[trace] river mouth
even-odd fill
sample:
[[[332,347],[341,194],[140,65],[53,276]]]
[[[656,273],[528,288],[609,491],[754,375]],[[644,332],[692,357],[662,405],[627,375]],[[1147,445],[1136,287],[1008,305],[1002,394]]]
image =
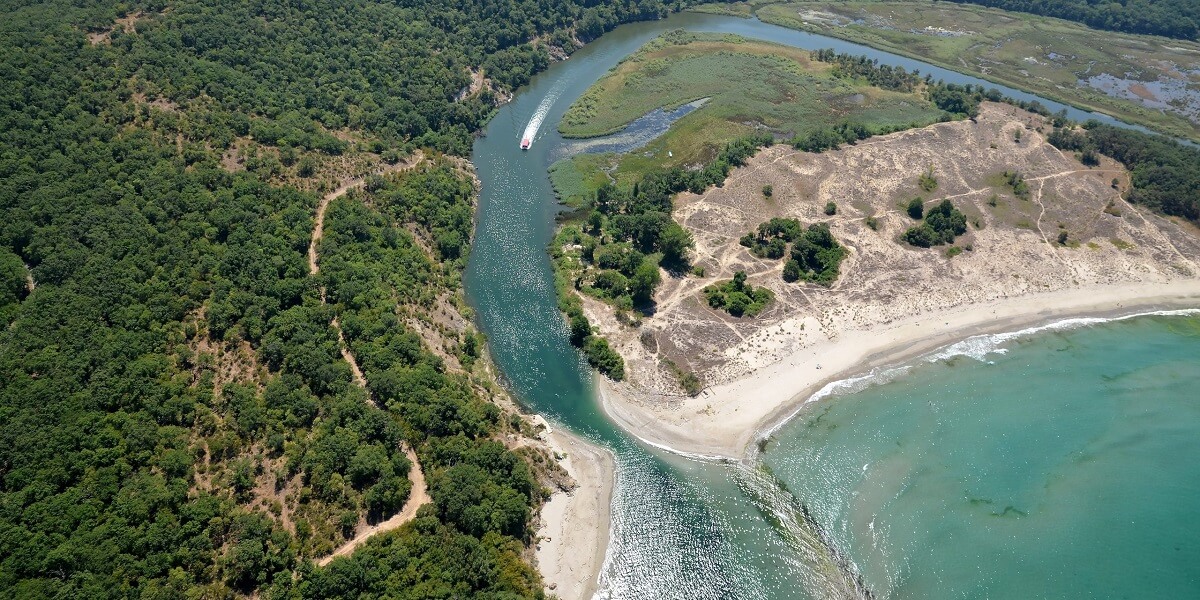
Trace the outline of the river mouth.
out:
[[[575,433],[615,451],[618,464],[610,547],[600,577],[600,598],[818,598],[842,596],[812,576],[814,561],[800,553],[765,515],[798,499],[765,500],[747,493],[734,465],[695,461],[648,448],[613,426],[597,405],[590,372],[570,343],[559,309],[547,248],[560,210],[547,176],[548,165],[574,152],[594,150],[571,146],[583,142],[562,139],[555,127],[568,106],[613,65],[654,37],[672,29],[730,33],[812,49],[823,48],[866,55],[958,83],[981,83],[1022,100],[1036,97],[906,59],[836,40],[739,18],[685,13],[661,21],[625,25],[598,39],[537,77],[499,110],[475,144],[473,158],[481,184],[475,243],[463,284],[502,377],[519,401]],[[844,547],[835,529],[818,515],[817,521],[831,530],[832,547],[868,572],[872,566]],[[528,152],[517,147],[537,113],[541,113]],[[619,150],[628,151],[644,145],[639,138],[620,142]],[[1071,109],[1071,118],[1084,119],[1095,116]],[[1054,111],[1063,106],[1044,101]]]

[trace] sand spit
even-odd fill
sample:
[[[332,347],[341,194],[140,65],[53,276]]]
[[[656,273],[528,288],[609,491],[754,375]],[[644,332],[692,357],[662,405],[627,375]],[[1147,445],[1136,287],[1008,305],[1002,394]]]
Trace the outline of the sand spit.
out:
[[[614,484],[615,462],[611,451],[592,444],[564,430],[548,430],[541,435],[555,455],[563,457],[560,463],[577,485],[570,491],[556,491],[541,509],[536,554],[537,565],[543,576],[547,591],[565,600],[590,599],[596,592],[599,573],[603,565],[608,544],[611,521],[611,502]]]
[[[1044,119],[1006,105],[987,103],[977,121],[945,123],[875,138],[816,156],[779,145],[765,150],[732,174],[722,187],[678,197],[675,217],[695,235],[697,261],[707,276],[668,277],[656,296],[656,310],[636,328],[620,324],[607,306],[585,300],[588,316],[627,358],[628,382],[602,386],[604,408],[614,420],[643,440],[688,453],[742,458],[759,430],[785,418],[824,384],[876,367],[899,363],[971,335],[1009,331],[1076,316],[1112,316],[1164,309],[1200,307],[1200,234],[1193,225],[1153,214],[1124,200],[1129,174],[1112,160],[1091,168],[1044,142]],[[833,287],[783,282],[781,261],[755,258],[737,240],[762,222],[776,216],[797,218],[803,223],[825,222],[850,252]],[[945,247],[918,250],[899,241],[900,234],[914,223],[902,206],[917,195],[929,205],[948,198],[969,217],[969,232],[955,241],[962,253],[948,256]],[[777,299],[759,317],[738,319],[707,307],[700,290],[742,269],[753,285],[770,287]],[[665,358],[698,375],[707,388],[696,398],[686,397],[662,362]],[[1030,190],[1018,198],[1001,173],[1019,170]],[[939,184],[930,192],[917,187],[917,176],[931,166]],[[824,215],[826,202],[837,203],[837,215]],[[772,185],[772,197],[762,194],[763,185]]]

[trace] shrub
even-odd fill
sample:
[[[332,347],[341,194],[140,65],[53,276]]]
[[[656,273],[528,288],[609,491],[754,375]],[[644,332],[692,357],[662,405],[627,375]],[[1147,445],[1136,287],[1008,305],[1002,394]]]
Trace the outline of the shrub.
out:
[[[606,340],[600,336],[592,335],[587,338],[582,348],[583,353],[589,364],[616,382],[624,379],[624,360],[616,351],[611,348]]]
[[[919,197],[914,197],[908,202],[906,209],[907,214],[913,219],[920,220],[924,214],[924,200]]]
[[[936,245],[953,243],[955,237],[966,232],[966,216],[953,206],[952,202],[948,200],[943,200],[926,214],[924,222],[920,225],[910,228],[902,235],[902,239],[911,245],[926,248]]]
[[[938,182],[933,173],[933,167],[929,166],[926,172],[920,175],[918,182],[920,187],[927,192],[931,192],[937,188]]]
[[[746,283],[746,275],[744,271],[737,271],[733,280],[717,283],[704,288],[703,292],[708,302],[711,307],[724,310],[735,317],[748,316],[753,316],[761,311],[774,297],[771,291],[763,287],[756,288]]]

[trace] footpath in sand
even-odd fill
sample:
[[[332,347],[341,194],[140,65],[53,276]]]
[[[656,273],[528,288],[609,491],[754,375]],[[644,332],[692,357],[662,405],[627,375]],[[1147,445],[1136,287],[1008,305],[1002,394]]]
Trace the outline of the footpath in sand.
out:
[[[1125,202],[1129,173],[1110,159],[1090,168],[1043,141],[1049,126],[1042,118],[1006,105],[985,103],[977,122],[953,122],[882,136],[818,155],[782,146],[768,148],[734,171],[724,186],[677,198],[675,216],[696,238],[695,258],[707,276],[667,277],[656,296],[656,309],[637,329],[619,324],[609,307],[584,299],[589,317],[627,360],[628,383],[602,385],[602,399],[609,416],[646,442],[692,453],[741,458],[762,429],[783,420],[826,383],[880,366],[900,363],[972,335],[1016,330],[1084,314],[1112,316],[1163,309],[1200,307],[1200,232],[1192,225]],[[782,281],[783,261],[755,258],[737,240],[770,217],[795,217],[805,225],[823,221],[850,252],[831,288]],[[927,207],[948,198],[968,216],[969,231],[955,241],[962,254],[948,257],[945,246],[919,250],[900,241],[901,232],[917,223],[905,214],[904,206],[913,196],[923,196]],[[771,288],[777,299],[755,318],[737,318],[707,307],[701,289],[744,270],[751,284]],[[686,397],[662,362],[665,358],[696,374],[706,387],[697,398]],[[1019,198],[1002,174],[1006,171],[1022,172],[1030,192]],[[939,184],[930,192],[917,187],[918,175],[932,167]],[[824,215],[826,202],[837,203],[837,215]],[[773,187],[772,197],[762,195],[765,184]],[[1067,232],[1067,244],[1058,243],[1060,232]]]

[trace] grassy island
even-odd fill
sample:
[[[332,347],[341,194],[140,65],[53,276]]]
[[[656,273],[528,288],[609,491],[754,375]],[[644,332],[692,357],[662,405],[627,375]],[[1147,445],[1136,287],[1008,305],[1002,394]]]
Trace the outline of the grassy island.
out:
[[[814,60],[806,50],[730,35],[674,31],[649,42],[585,92],[566,112],[558,129],[566,136],[590,137],[612,133],[655,108],[674,108],[700,98],[710,98],[705,105],[677,121],[668,132],[639,152],[621,156],[611,173],[620,185],[629,185],[655,168],[688,167],[710,163],[728,142],[748,135],[768,133],[778,139],[788,139],[849,121],[876,133],[935,123],[942,113],[918,91],[887,91],[864,80],[837,77],[834,65]],[[597,161],[593,156],[574,159],[574,168],[559,165],[560,177],[590,180]]]

